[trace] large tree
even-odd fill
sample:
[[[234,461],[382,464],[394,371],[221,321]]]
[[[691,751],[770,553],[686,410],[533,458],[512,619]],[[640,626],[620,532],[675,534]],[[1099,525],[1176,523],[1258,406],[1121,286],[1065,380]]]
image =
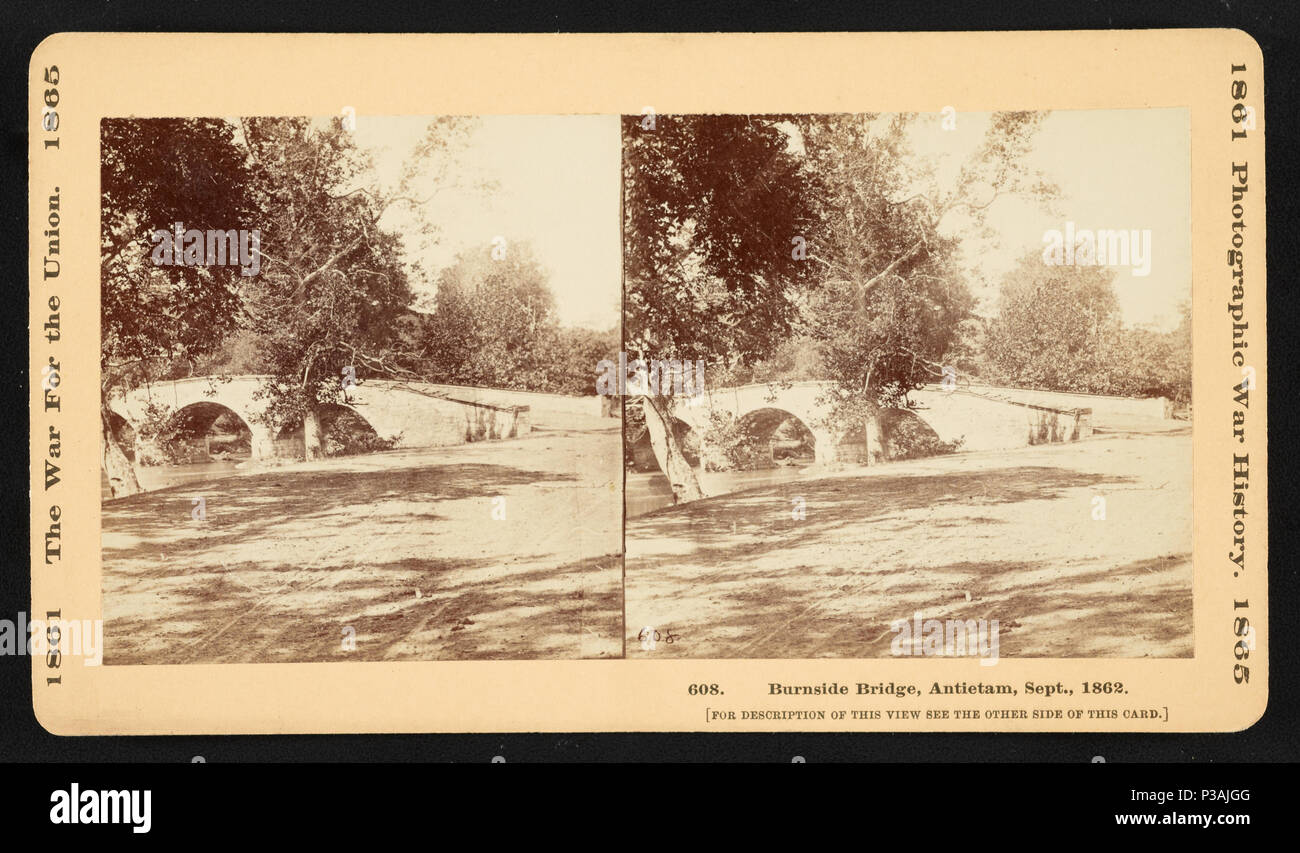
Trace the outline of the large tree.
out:
[[[798,314],[798,292],[807,280],[807,266],[795,257],[794,241],[806,232],[810,219],[807,177],[792,146],[790,119],[778,116],[687,115],[655,117],[653,123],[637,116],[624,117],[623,207],[624,211],[625,342],[630,358],[686,361],[728,366],[758,361],[789,334]],[[674,398],[661,387],[643,398],[646,424],[677,501],[695,500],[703,494],[672,427]]]
[[[549,334],[542,344],[537,388],[555,393],[588,396],[596,392],[598,368],[602,361],[617,362],[620,345],[620,333],[617,327],[602,331],[576,327],[558,327]]]
[[[536,388],[541,348],[556,326],[554,297],[546,273],[524,242],[485,247],[461,253],[437,278],[436,309],[428,320],[422,342],[425,374],[437,381],[505,388]]]
[[[617,358],[619,336],[616,329],[603,332],[560,326],[548,274],[523,241],[465,251],[438,275],[434,312],[421,316],[416,334],[421,355],[421,370],[431,381],[578,395],[593,395],[598,363]]]
[[[1014,386],[1058,391],[1135,396],[1164,396],[1183,404],[1190,401],[1191,375],[1190,304],[1182,305],[1180,325],[1171,331],[1124,325],[1114,285],[1114,268],[1089,265],[1046,265],[1039,253],[1029,253],[1002,280],[997,314],[990,323],[984,346],[991,380]]]
[[[245,154],[237,143],[235,126],[223,119],[103,119],[101,126],[101,462],[114,498],[141,492],[136,473],[114,431],[109,399],[152,379],[190,369],[196,360],[215,350],[239,321],[239,289],[247,282],[237,265],[156,265],[152,261],[154,231],[175,229],[222,230],[257,229],[260,215]]]
[[[262,392],[268,399],[267,419],[274,428],[303,423],[307,458],[322,454],[320,405],[343,400],[345,370],[363,381],[366,376],[420,377],[397,329],[413,302],[402,238],[380,222],[393,205],[420,205],[432,199],[411,196],[423,167],[441,168],[430,184],[436,194],[447,174],[447,152],[463,140],[469,125],[458,119],[436,119],[412,156],[399,185],[390,189],[375,185],[367,156],[357,148],[340,120],[327,124],[305,119],[255,118],[240,122],[266,215],[262,241],[263,270],[247,301],[251,327],[257,334],[270,378]]]
[[[998,197],[1015,194],[1049,201],[1056,191],[1023,164],[1044,113],[993,113],[983,140],[954,177],[941,176],[909,148],[917,116],[838,115],[801,117],[798,121],[808,169],[819,178],[814,203],[816,224],[808,237],[808,257],[819,273],[818,287],[810,296],[805,314],[810,335],[820,343],[824,364],[838,388],[827,397],[833,408],[832,429],[863,429],[869,462],[879,451],[878,420],[881,406],[905,406],[907,392],[940,378],[945,361],[958,350],[963,325],[975,304],[956,260],[960,237],[981,227],[986,212]]]
[[[1029,253],[1002,280],[997,315],[991,323],[986,343],[986,354],[997,381],[1020,387],[1081,392],[1106,392],[1111,385],[1108,363],[1121,327],[1118,301],[1113,286],[1114,270],[1108,267],[1072,265],[1047,266],[1038,253]]]

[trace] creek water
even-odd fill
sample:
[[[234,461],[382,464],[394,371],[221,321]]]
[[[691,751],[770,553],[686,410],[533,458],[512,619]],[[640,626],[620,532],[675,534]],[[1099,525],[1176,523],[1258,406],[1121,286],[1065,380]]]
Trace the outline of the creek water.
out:
[[[142,488],[148,492],[173,486],[210,481],[239,473],[237,466],[246,459],[234,459],[179,465],[151,466],[138,466],[136,470],[138,479]],[[101,498],[106,500],[110,497],[107,478],[101,469]]]
[[[703,475],[703,484],[707,494],[714,495],[797,480],[807,475],[810,466],[785,466],[774,468],[748,471],[712,472]],[[673,504],[672,491],[666,476],[658,471],[651,473],[627,473],[625,487],[626,516],[631,517],[644,514]]]

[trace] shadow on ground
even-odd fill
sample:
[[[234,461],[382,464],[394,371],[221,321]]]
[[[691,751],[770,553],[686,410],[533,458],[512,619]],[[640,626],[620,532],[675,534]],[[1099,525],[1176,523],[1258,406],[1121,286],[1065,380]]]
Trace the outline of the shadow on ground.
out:
[[[892,622],[921,613],[923,619],[999,620],[1001,657],[1189,657],[1192,653],[1192,569],[1190,549],[1190,495],[1154,474],[1146,477],[1033,464],[998,468],[838,477],[787,482],[714,497],[627,520],[628,656],[782,659],[891,656]],[[646,625],[679,638],[652,651],[642,650],[636,636]],[[1089,512],[1096,495],[1108,495],[1113,508],[1110,519],[1092,520]],[[1124,459],[1108,463],[1117,471],[1133,470]],[[804,518],[797,518],[795,498],[804,498]]]
[[[103,504],[104,664],[290,662],[475,659],[605,658],[622,655],[622,557],[618,555],[617,512],[608,511],[608,483],[564,469],[590,441],[579,433],[548,456],[533,448],[513,449],[522,465],[445,462],[434,451],[291,470],[272,470],[146,493]],[[192,519],[192,497],[204,497],[206,520]],[[586,518],[586,528],[565,529],[573,517]]]
[[[105,664],[366,661],[393,660],[595,658],[621,656],[621,556],[608,555],[541,570],[516,571],[493,560],[404,560],[365,566],[363,573],[341,573],[335,568],[305,570],[288,564],[271,568],[284,582],[260,596],[232,579],[243,571],[268,569],[263,566],[235,566],[229,574],[205,576],[186,586],[182,596],[170,604],[170,619],[161,626],[152,618],[119,618],[106,625]]]
[[[155,557],[163,541],[174,558],[183,558],[187,550],[209,553],[277,534],[284,525],[317,522],[333,526],[361,523],[357,510],[385,501],[408,503],[415,507],[430,507],[437,503],[496,494],[506,487],[577,481],[573,476],[488,464],[457,464],[374,471],[272,471],[255,475],[229,477],[198,485],[177,486],[104,502],[102,528],[115,536],[104,541],[104,562]],[[405,524],[414,520],[439,521],[438,513],[416,508],[379,524]],[[207,520],[198,523],[192,518],[193,498],[203,496]],[[201,531],[201,535],[186,535],[185,531]]]
[[[973,508],[1058,499],[1066,490],[1132,483],[1134,478],[1083,473],[1054,467],[1023,466],[1003,469],[888,476],[840,477],[794,481],[717,496],[675,507],[668,507],[627,520],[627,539],[678,539],[693,542],[697,553],[708,548],[712,553],[699,555],[705,561],[723,561],[769,549],[771,540],[793,535],[805,539],[831,534],[849,524],[887,525],[892,520],[907,528],[915,525],[903,516],[910,511],[943,507]],[[792,514],[792,497],[808,495],[805,518],[798,520]],[[997,519],[981,517],[939,522],[944,526],[997,523]],[[755,537],[751,543],[735,545],[737,533]]]

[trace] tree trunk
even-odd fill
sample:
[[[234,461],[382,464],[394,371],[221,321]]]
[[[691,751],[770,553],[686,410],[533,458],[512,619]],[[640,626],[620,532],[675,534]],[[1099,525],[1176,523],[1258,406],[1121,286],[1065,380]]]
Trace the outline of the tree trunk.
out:
[[[879,464],[885,462],[880,425],[880,409],[876,406],[872,406],[864,420],[864,433],[866,462],[867,466]]]
[[[869,466],[879,464],[885,461],[880,431],[880,407],[878,403],[878,390],[872,384],[874,365],[867,371],[862,384],[862,392],[866,405],[866,413],[863,420],[863,427],[865,464]]]
[[[304,432],[304,455],[307,460],[319,459],[323,457],[322,440],[322,426],[319,413],[313,409],[305,413],[303,422]]]
[[[672,425],[672,397],[655,396],[642,397],[646,426],[657,457],[664,462],[666,475],[673,490],[675,503],[683,503],[701,499],[704,495],[694,470],[687,461]]]
[[[106,405],[101,405],[101,464],[109,484],[110,495],[114,498],[137,494],[142,492],[133,464],[128,458],[113,432],[110,412]]]

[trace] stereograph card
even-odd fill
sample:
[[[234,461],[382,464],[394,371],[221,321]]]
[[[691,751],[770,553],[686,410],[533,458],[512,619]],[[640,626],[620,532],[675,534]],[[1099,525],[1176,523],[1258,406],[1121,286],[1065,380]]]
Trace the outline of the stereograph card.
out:
[[[1223,732],[1250,727],[1268,704],[1264,107],[1260,49],[1240,30],[913,34],[369,35],[57,34],[39,45],[29,66],[32,609],[10,640],[28,645],[37,718],[55,734],[636,731],[954,731]]]

